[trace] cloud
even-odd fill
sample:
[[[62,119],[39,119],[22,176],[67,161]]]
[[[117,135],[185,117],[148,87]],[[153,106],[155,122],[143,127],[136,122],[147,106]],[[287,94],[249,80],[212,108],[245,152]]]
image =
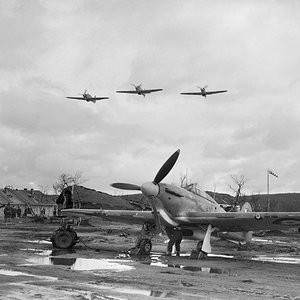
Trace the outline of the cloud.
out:
[[[297,35],[299,6],[298,1],[242,2],[233,1],[150,1],[79,1],[28,1],[25,6],[21,2],[3,1],[0,9],[1,39],[0,119],[2,142],[0,147],[2,171],[0,179],[3,185],[25,186],[52,185],[62,172],[71,173],[82,171],[91,188],[113,191],[108,185],[115,181],[125,181],[139,184],[152,179],[165,160],[178,148],[182,150],[178,162],[165,181],[179,183],[180,175],[188,169],[191,178],[205,189],[216,187],[218,191],[229,191],[230,174],[245,174],[248,179],[246,187],[248,193],[265,191],[265,170],[271,167],[281,175],[271,191],[299,191],[296,179],[300,174],[295,169],[299,164],[299,72],[298,68],[300,40]],[[132,88],[131,83],[143,83],[144,88],[163,88],[165,91],[141,97],[134,95],[117,94],[115,90]],[[203,98],[183,96],[179,92],[197,90],[197,86],[208,85],[208,90],[228,89],[228,93]],[[86,90],[94,95],[111,97],[95,104],[66,99]]]

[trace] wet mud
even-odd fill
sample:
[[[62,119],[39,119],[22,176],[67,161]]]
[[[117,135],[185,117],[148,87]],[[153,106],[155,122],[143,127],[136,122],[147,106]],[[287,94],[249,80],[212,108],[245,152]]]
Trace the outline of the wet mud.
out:
[[[140,227],[136,226],[121,225],[116,223],[98,222],[95,226],[74,227],[82,241],[70,250],[53,249],[49,238],[58,225],[50,224],[34,224],[26,219],[20,219],[12,224],[0,224],[0,299],[151,299],[155,298],[176,299],[300,299],[300,236],[296,233],[256,237],[253,243],[240,251],[233,244],[223,241],[216,241],[213,245],[213,253],[203,260],[190,259],[190,252],[197,246],[195,241],[183,241],[181,257],[165,256],[167,236],[154,237],[151,256],[130,256],[127,252],[133,245]]]

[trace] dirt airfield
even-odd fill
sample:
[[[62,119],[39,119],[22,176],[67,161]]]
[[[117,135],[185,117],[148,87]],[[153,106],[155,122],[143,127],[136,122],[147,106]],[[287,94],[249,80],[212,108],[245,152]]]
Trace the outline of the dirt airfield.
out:
[[[300,299],[300,237],[299,233],[257,237],[248,250],[238,251],[234,245],[223,241],[218,241],[213,244],[213,254],[204,260],[189,259],[189,254],[196,245],[195,241],[182,241],[182,257],[168,257],[164,255],[167,237],[159,236],[153,240],[152,255],[143,257],[130,257],[126,252],[134,243],[140,227],[114,223],[96,222],[91,221],[89,226],[74,227],[82,241],[71,250],[54,250],[49,240],[53,231],[58,228],[58,224],[35,223],[31,220],[20,218],[7,225],[0,221],[0,299],[7,299],[110,299],[151,299],[155,298],[180,299]]]

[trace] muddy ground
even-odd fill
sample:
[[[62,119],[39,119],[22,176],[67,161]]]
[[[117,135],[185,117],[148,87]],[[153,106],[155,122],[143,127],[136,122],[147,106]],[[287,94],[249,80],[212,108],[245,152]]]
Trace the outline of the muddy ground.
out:
[[[126,250],[133,246],[139,227],[114,223],[92,222],[90,226],[74,227],[83,242],[76,245],[72,251],[54,250],[49,240],[51,233],[59,226],[55,224],[40,224],[28,219],[18,219],[9,224],[0,223],[0,299],[152,299],[156,298],[179,299],[300,299],[300,237],[298,233],[258,237],[248,250],[238,251],[234,245],[223,241],[218,241],[213,244],[213,255],[203,260],[190,259],[189,254],[196,245],[194,241],[183,241],[182,246],[182,257],[168,257],[164,255],[167,236],[158,237],[153,240],[152,255],[144,257],[131,257],[126,254]]]

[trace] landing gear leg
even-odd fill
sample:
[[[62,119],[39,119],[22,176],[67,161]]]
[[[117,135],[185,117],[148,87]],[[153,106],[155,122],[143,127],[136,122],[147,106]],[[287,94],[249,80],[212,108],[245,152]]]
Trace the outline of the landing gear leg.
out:
[[[141,231],[136,241],[136,246],[129,250],[129,254],[132,255],[149,255],[152,249],[152,244],[151,240],[155,234],[156,233],[156,229],[154,224],[145,223],[143,226]]]
[[[191,256],[191,258],[203,259],[206,258],[208,253],[211,253],[211,243],[210,245],[211,234],[217,229],[215,228],[211,228],[213,227],[209,224],[207,228],[205,236],[203,242],[202,241],[198,241],[196,250],[192,251]]]

